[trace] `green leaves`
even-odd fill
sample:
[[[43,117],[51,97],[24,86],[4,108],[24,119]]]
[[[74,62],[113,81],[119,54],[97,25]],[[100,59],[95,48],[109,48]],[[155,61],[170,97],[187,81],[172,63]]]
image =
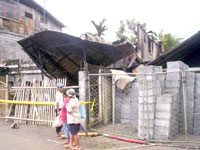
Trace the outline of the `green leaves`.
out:
[[[103,33],[107,30],[109,29],[104,25],[104,24],[106,20],[104,17],[99,23],[98,25],[95,21],[91,20],[92,23],[97,31],[97,33],[95,35],[99,37],[100,37],[105,34]]]
[[[166,51],[178,45],[183,39],[184,38],[178,38],[175,36],[169,33],[165,34],[164,35],[163,30],[162,30],[157,34],[155,33],[154,35],[161,41],[163,42],[164,50]]]
[[[137,26],[140,24],[141,25],[143,30],[146,30],[146,23],[141,24],[137,21],[134,19],[128,19],[124,22],[122,19],[120,22],[120,26],[117,32],[116,31],[116,36],[118,39],[119,40],[123,40],[121,41],[128,40],[130,42],[134,44],[135,43],[136,43],[137,30]]]

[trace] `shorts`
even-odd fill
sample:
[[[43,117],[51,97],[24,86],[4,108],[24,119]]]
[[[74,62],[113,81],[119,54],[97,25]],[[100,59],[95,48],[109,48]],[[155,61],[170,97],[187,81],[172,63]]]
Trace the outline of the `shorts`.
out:
[[[69,124],[70,128],[71,135],[72,133],[73,135],[78,133],[79,132],[80,124]]]

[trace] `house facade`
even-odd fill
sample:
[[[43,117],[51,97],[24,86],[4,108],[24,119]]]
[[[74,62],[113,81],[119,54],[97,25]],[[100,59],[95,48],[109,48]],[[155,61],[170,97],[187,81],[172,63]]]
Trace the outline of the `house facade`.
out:
[[[62,28],[65,27],[64,25],[38,4],[33,0],[0,0],[0,62],[10,60],[17,59],[27,61],[31,60],[30,59],[27,54],[23,51],[21,47],[17,42],[18,41],[36,33],[42,31],[47,30],[51,30],[55,31],[62,32]]]
[[[9,68],[8,75],[9,73],[9,87],[18,85],[20,81],[20,84],[25,84],[31,82],[33,79],[40,80],[42,79],[40,67],[39,69],[32,61],[28,55],[24,52],[22,48],[17,42],[34,34],[45,30],[49,30],[53,31],[62,32],[62,28],[66,26],[59,21],[47,11],[33,0],[0,0],[0,66],[6,62],[6,67]]]

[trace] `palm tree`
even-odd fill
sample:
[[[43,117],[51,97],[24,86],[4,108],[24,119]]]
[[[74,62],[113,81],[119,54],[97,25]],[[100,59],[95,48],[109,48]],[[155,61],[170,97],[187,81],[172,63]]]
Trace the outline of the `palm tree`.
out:
[[[97,31],[96,36],[101,37],[101,36],[105,34],[103,33],[107,30],[108,30],[106,26],[104,24],[106,20],[104,17],[99,23],[100,24],[96,24],[95,21],[91,20],[92,24],[93,24]]]

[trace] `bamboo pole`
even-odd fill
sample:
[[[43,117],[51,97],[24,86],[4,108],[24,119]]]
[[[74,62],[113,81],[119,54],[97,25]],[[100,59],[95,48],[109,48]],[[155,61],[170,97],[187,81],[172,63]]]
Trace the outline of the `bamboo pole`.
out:
[[[8,98],[5,99],[7,100],[1,99],[0,98],[0,103],[2,103],[11,104],[9,109],[9,113],[7,117],[8,118],[14,119],[16,123],[20,123],[20,122],[24,124],[28,123],[29,124],[34,124],[50,126],[55,118],[55,114],[54,109],[56,91],[55,84],[59,82],[66,86],[67,80],[65,78],[54,80],[49,80],[41,82],[34,79],[33,80],[33,84],[25,85],[25,83],[20,82],[19,87],[15,87],[11,89],[17,90],[16,91],[14,98],[14,100],[8,100]],[[15,113],[14,117],[9,117],[12,107],[14,103],[16,105],[15,109]],[[79,86],[69,86],[71,87],[66,87],[69,88],[76,88]],[[87,104],[89,103],[88,101]]]
[[[8,84],[8,75],[6,75],[6,79],[5,84],[6,82],[5,87],[6,91],[5,92],[5,97],[7,100],[9,95],[8,94],[9,90],[8,87],[9,89]],[[4,107],[6,107],[5,110],[5,114],[7,114],[9,109],[9,105],[8,104]],[[7,121],[7,120],[6,119],[6,121]]]
[[[50,120],[50,106],[47,106],[46,113],[46,119],[49,120]],[[51,90],[45,89],[45,93],[46,95],[45,96],[46,102],[49,102],[49,91]],[[47,126],[50,126],[50,123],[47,123]],[[46,88],[46,83],[44,85]],[[48,83],[49,83],[49,82],[48,81]]]
[[[24,118],[10,117],[0,117],[1,118],[7,119],[20,120],[26,121],[39,122],[51,122],[51,124],[54,120],[51,121],[43,120],[32,119]]]
[[[34,87],[32,91],[32,94],[33,98],[32,96],[31,102],[36,102],[36,81],[37,80],[33,79],[33,87]],[[30,107],[31,111],[30,112],[30,119],[34,119],[34,107],[32,104]],[[34,123],[34,121],[30,121],[30,124],[33,125]]]

